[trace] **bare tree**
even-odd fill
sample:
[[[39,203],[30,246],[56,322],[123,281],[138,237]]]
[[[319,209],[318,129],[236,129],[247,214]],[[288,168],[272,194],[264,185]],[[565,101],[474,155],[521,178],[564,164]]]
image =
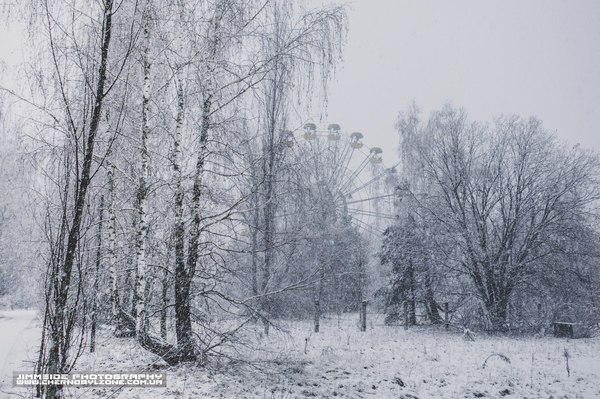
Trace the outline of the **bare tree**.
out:
[[[275,290],[273,274],[276,259],[278,212],[278,182],[285,177],[281,174],[285,168],[284,158],[289,138],[284,133],[287,129],[290,106],[301,94],[294,90],[310,90],[313,86],[313,79],[319,78],[325,94],[330,73],[341,54],[341,43],[345,28],[345,16],[343,8],[337,8],[317,10],[296,16],[290,3],[275,1],[268,6],[270,29],[262,40],[263,52],[269,56],[272,62],[258,96],[261,123],[259,127],[262,132],[260,177],[254,181],[259,182],[257,203],[262,209],[260,216],[256,205],[254,226],[261,234],[261,242],[258,246],[257,230],[252,232],[253,249],[252,268],[253,287],[257,288],[260,301],[259,306],[263,321],[265,335],[269,332],[270,299],[269,291]],[[258,247],[263,254],[258,268],[256,255]],[[299,22],[293,22],[296,17]]]
[[[80,273],[78,255],[88,192],[95,174],[94,165],[103,105],[114,83],[111,79],[109,58],[115,13],[112,0],[105,0],[99,9],[92,7],[73,7],[78,11],[98,18],[96,28],[81,26],[76,13],[67,13],[72,19],[59,16],[62,5],[47,0],[40,4],[45,22],[50,63],[54,80],[58,89],[56,103],[64,117],[59,120],[55,118],[56,130],[64,132],[63,151],[57,182],[60,187],[60,216],[56,219],[49,213],[46,226],[50,244],[50,255],[46,283],[46,314],[44,330],[48,329],[48,335],[44,334],[40,352],[41,363],[37,366],[39,371],[54,373],[68,372],[77,356],[71,353],[73,340],[77,338],[76,330],[82,286],[73,281],[74,266],[78,266],[75,273]],[[45,395],[50,398],[62,397],[62,387],[50,386]],[[76,62],[70,55],[89,60],[87,56],[92,55],[97,62]],[[79,41],[86,38],[90,47],[80,46]],[[71,32],[78,32],[85,37],[72,36]],[[71,293],[73,284],[77,285],[75,292]],[[71,52],[61,46],[70,46]],[[127,55],[120,60],[125,63]],[[77,79],[81,84],[74,83]]]
[[[468,276],[483,307],[491,328],[495,330],[505,329],[509,314],[509,303],[515,291],[523,284],[531,280],[534,268],[562,249],[561,236],[568,235],[572,228],[586,219],[586,212],[599,195],[597,182],[598,159],[590,153],[577,148],[565,148],[544,132],[538,120],[515,117],[499,118],[493,127],[467,121],[465,112],[448,107],[433,114],[427,125],[421,132],[420,153],[431,192],[436,198],[438,207],[429,206],[428,210],[436,221],[452,232],[460,249],[455,260],[464,274]]]

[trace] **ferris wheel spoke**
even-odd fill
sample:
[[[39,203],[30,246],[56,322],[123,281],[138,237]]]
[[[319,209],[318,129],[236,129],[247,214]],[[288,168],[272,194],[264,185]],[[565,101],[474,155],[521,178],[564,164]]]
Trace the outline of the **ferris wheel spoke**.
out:
[[[354,221],[356,222],[356,226],[365,230],[365,231],[378,237],[382,237],[384,235],[383,234],[368,224],[366,223],[354,216],[351,216]]]
[[[383,175],[384,174],[379,174],[371,179],[365,183],[348,192],[347,195],[350,196],[355,193],[367,187],[372,184],[377,182]]]
[[[384,195],[367,198],[350,201],[349,200],[346,204],[348,205],[360,203],[380,199],[393,197],[396,195],[394,194],[386,194]]]
[[[364,169],[369,163],[371,159],[371,157],[369,154],[361,163],[356,170],[352,173],[350,175],[344,183],[343,181],[340,186],[340,190],[342,193],[347,189],[345,188],[349,187],[354,180]]]
[[[351,214],[355,214],[365,216],[372,216],[378,218],[388,219],[393,220],[397,220],[397,216],[395,215],[383,213],[375,211],[364,210],[352,208],[348,208],[347,211]]]
[[[355,193],[363,189],[376,182],[383,177],[388,174],[390,169],[384,169],[384,170],[368,181],[345,194],[348,196],[350,196]]]

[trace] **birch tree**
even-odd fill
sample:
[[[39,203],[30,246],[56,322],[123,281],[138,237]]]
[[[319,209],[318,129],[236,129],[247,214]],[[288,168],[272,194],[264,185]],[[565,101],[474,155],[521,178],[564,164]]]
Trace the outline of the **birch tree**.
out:
[[[151,78],[150,41],[150,21],[152,9],[152,4],[148,1],[142,15],[142,30],[143,34],[142,43],[142,85],[141,118],[140,163],[136,201],[137,209],[137,229],[135,239],[136,267],[135,299],[136,319],[135,331],[138,338],[142,338],[146,314],[145,309],[146,275],[146,252],[147,218],[148,174],[149,160],[148,137],[150,133],[149,121],[150,113]]]

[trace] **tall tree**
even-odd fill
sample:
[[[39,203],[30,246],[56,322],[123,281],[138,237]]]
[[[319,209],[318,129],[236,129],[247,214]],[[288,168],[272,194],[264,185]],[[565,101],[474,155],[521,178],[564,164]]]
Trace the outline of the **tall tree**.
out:
[[[48,214],[47,231],[50,241],[50,256],[46,280],[46,322],[43,329],[49,333],[44,335],[40,351],[41,364],[37,367],[41,371],[51,373],[67,373],[75,360],[71,352],[80,307],[81,285],[72,293],[74,267],[76,266],[88,193],[95,174],[94,165],[103,105],[119,73],[111,73],[109,60],[115,13],[113,0],[102,1],[99,8],[92,5],[73,5],[74,12],[63,12],[66,5],[48,0],[41,3],[53,80],[56,84],[56,107],[61,110],[62,119],[54,118],[56,130],[64,132],[62,160],[57,179],[60,185],[60,200],[61,212],[58,219]],[[60,398],[63,394],[61,386],[49,386],[45,393],[48,398]],[[83,25],[79,19],[80,13],[95,18],[97,25]],[[79,62],[89,56],[96,61],[83,63]],[[126,55],[119,60],[126,63]],[[88,43],[87,48],[79,43]]]
[[[427,125],[422,131],[423,138],[419,149],[426,177],[431,185],[432,193],[441,199],[427,209],[431,216],[452,232],[459,248],[459,254],[456,260],[462,271],[471,281],[492,329],[501,330],[506,328],[511,298],[520,285],[531,280],[533,270],[551,255],[563,250],[562,235],[566,235],[584,220],[591,204],[599,198],[600,193],[597,181],[598,160],[595,155],[577,148],[566,148],[546,133],[538,120],[515,117],[498,118],[493,127],[468,121],[465,112],[447,106],[441,111],[433,113]]]
[[[145,308],[146,302],[146,245],[148,225],[147,219],[148,183],[149,152],[148,145],[148,137],[150,133],[149,119],[150,115],[151,77],[150,43],[151,39],[150,32],[150,24],[152,9],[151,3],[147,0],[142,15],[142,30],[143,34],[142,43],[142,88],[141,117],[140,164],[136,201],[137,211],[137,229],[135,239],[136,267],[135,298],[136,322],[135,333],[141,339],[143,332],[146,314]]]
[[[257,181],[258,202],[262,209],[259,219],[255,221],[254,228],[261,232],[260,252],[264,253],[259,267],[254,263],[253,270],[261,270],[259,279],[254,271],[253,278],[257,280],[260,300],[259,306],[264,325],[264,332],[268,334],[271,308],[269,291],[275,289],[273,276],[276,259],[278,210],[278,182],[283,179],[284,159],[289,138],[283,133],[287,130],[288,118],[291,103],[305,97],[304,93],[314,88],[314,80],[319,81],[322,94],[326,95],[326,89],[330,74],[341,55],[341,46],[345,30],[345,16],[343,8],[320,9],[298,15],[292,4],[284,1],[273,1],[269,6],[267,15],[269,29],[261,41],[262,50],[272,61],[268,72],[258,94],[260,121],[259,128],[262,132],[260,177]],[[252,232],[252,240],[256,240],[256,232]],[[308,101],[304,106],[310,109]],[[254,256],[251,261],[257,262]]]

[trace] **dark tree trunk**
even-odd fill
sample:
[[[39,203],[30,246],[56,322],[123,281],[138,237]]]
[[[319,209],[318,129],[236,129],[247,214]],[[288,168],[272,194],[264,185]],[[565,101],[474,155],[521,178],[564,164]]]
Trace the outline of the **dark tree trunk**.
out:
[[[160,333],[161,337],[165,342],[167,339],[167,322],[168,300],[169,274],[169,269],[165,267],[163,272],[161,298],[160,323]]]
[[[443,321],[440,315],[437,301],[435,299],[435,295],[433,289],[431,279],[431,277],[428,272],[425,277],[425,299],[428,316],[429,319],[432,324],[439,324]]]
[[[508,325],[508,310],[509,302],[508,297],[502,297],[498,298],[494,298],[492,302],[487,302],[486,307],[487,312],[492,331],[497,332],[503,332],[507,331]]]
[[[173,164],[177,184],[175,196],[175,290],[175,318],[177,343],[180,350],[188,355],[185,360],[195,361],[195,349],[193,345],[190,302],[189,295],[193,273],[189,266],[186,271],[184,246],[185,236],[185,231],[183,217],[183,206],[184,196],[181,171],[180,149],[181,131],[184,119],[184,100],[183,83],[179,78],[177,89],[177,97],[178,103],[177,112],[175,145],[175,158]],[[199,197],[196,192],[197,188],[197,177],[194,182],[193,204],[194,210]],[[195,211],[191,235],[195,234],[196,222]],[[191,258],[196,252],[191,246],[188,251]],[[193,261],[195,266],[196,260],[188,258],[188,265]],[[200,172],[196,171],[196,176]],[[189,245],[194,245],[191,241]]]
[[[71,284],[72,270],[79,245],[81,224],[89,186],[91,182],[91,168],[95,153],[94,152],[105,92],[105,87],[107,76],[108,56],[112,30],[112,14],[113,0],[106,0],[104,4],[104,18],[102,26],[102,34],[101,55],[95,97],[95,102],[93,106],[81,172],[77,182],[72,219],[68,222],[64,217],[62,222],[70,227],[65,252],[64,261],[57,264],[59,271],[54,268],[54,272],[60,272],[53,275],[53,279],[50,283],[51,294],[47,297],[50,302],[45,305],[54,308],[52,313],[53,319],[49,324],[50,328],[50,343],[48,352],[47,367],[48,373],[64,373],[68,364],[67,356],[70,348],[70,336],[66,323],[70,322],[65,317],[67,313],[67,303]],[[51,399],[62,398],[62,386],[50,385],[46,392],[46,398]],[[64,245],[60,241],[57,245]],[[47,10],[49,19],[49,10]]]
[[[252,295],[256,297],[258,294],[258,232],[260,220],[260,211],[258,205],[258,201],[254,200],[254,205],[253,216],[252,218],[254,226],[252,227],[251,240],[251,248],[252,254],[251,263]]]
[[[97,308],[99,284],[99,279],[102,250],[102,241],[104,209],[104,196],[100,196],[99,212],[98,235],[98,247],[97,247],[95,263],[96,265],[93,288],[93,297],[91,321],[90,334],[90,352],[95,352],[96,335],[97,313]]]
[[[194,182],[192,192],[192,221],[189,237],[187,263],[184,269],[182,264],[176,264],[175,283],[175,309],[177,342],[179,349],[184,355],[186,361],[195,361],[197,357],[194,343],[191,316],[191,303],[190,296],[191,286],[199,259],[198,247],[200,238],[201,230],[200,202],[202,193],[202,183],[205,161],[208,151],[208,139],[210,123],[210,115],[212,104],[210,95],[203,103],[201,131],[199,139],[199,149],[197,158]]]
[[[473,273],[472,277],[483,305],[489,326],[492,332],[505,332],[507,329],[508,315],[508,307],[512,290],[510,287],[499,284],[492,272],[487,272],[485,277],[478,273]]]
[[[250,270],[251,276],[251,287],[253,299],[252,305],[254,309],[258,309],[261,302],[259,295],[259,272],[258,268],[259,262],[259,235],[258,237],[261,222],[261,218],[259,204],[258,191],[252,195],[252,202],[253,210],[251,216],[251,262],[251,266]],[[260,318],[256,311],[252,311],[253,319],[256,323]],[[254,189],[258,190],[259,184],[255,180],[254,182],[253,183]],[[254,180],[256,179],[258,171],[254,171]]]
[[[321,305],[320,301],[317,296],[314,302],[314,332],[317,333],[320,331],[320,323],[321,309]]]
[[[274,70],[275,78],[271,87],[271,96],[268,103],[269,107],[267,110],[268,120],[263,160],[263,174],[265,181],[263,222],[264,228],[263,240],[264,242],[264,259],[261,290],[262,297],[261,312],[263,318],[265,335],[268,335],[269,329],[269,323],[268,319],[271,311],[268,294],[274,257],[275,217],[276,210],[275,187],[276,136],[275,134],[277,121],[279,93],[277,83],[278,70],[276,65]]]
[[[265,335],[269,334],[269,326],[270,306],[268,293],[274,255],[273,251],[275,230],[275,209],[274,186],[275,142],[274,126],[269,129],[267,140],[267,150],[263,173],[265,177],[265,205],[263,215],[264,219],[263,223],[264,227],[264,232],[263,236],[264,244],[264,259],[261,289],[262,298],[261,305],[261,312],[263,316],[264,328]],[[271,121],[272,125],[276,122]]]
[[[416,312],[416,285],[414,271],[414,267],[412,262],[410,260],[408,270],[408,276],[409,290],[408,294],[409,312],[409,325],[417,325]]]
[[[41,338],[41,342],[38,354],[38,360],[35,369],[35,374],[43,374],[44,368],[44,362],[46,346],[46,333],[48,326],[48,306],[46,306],[42,325]],[[42,397],[44,387],[39,384],[36,387],[36,397]]]

